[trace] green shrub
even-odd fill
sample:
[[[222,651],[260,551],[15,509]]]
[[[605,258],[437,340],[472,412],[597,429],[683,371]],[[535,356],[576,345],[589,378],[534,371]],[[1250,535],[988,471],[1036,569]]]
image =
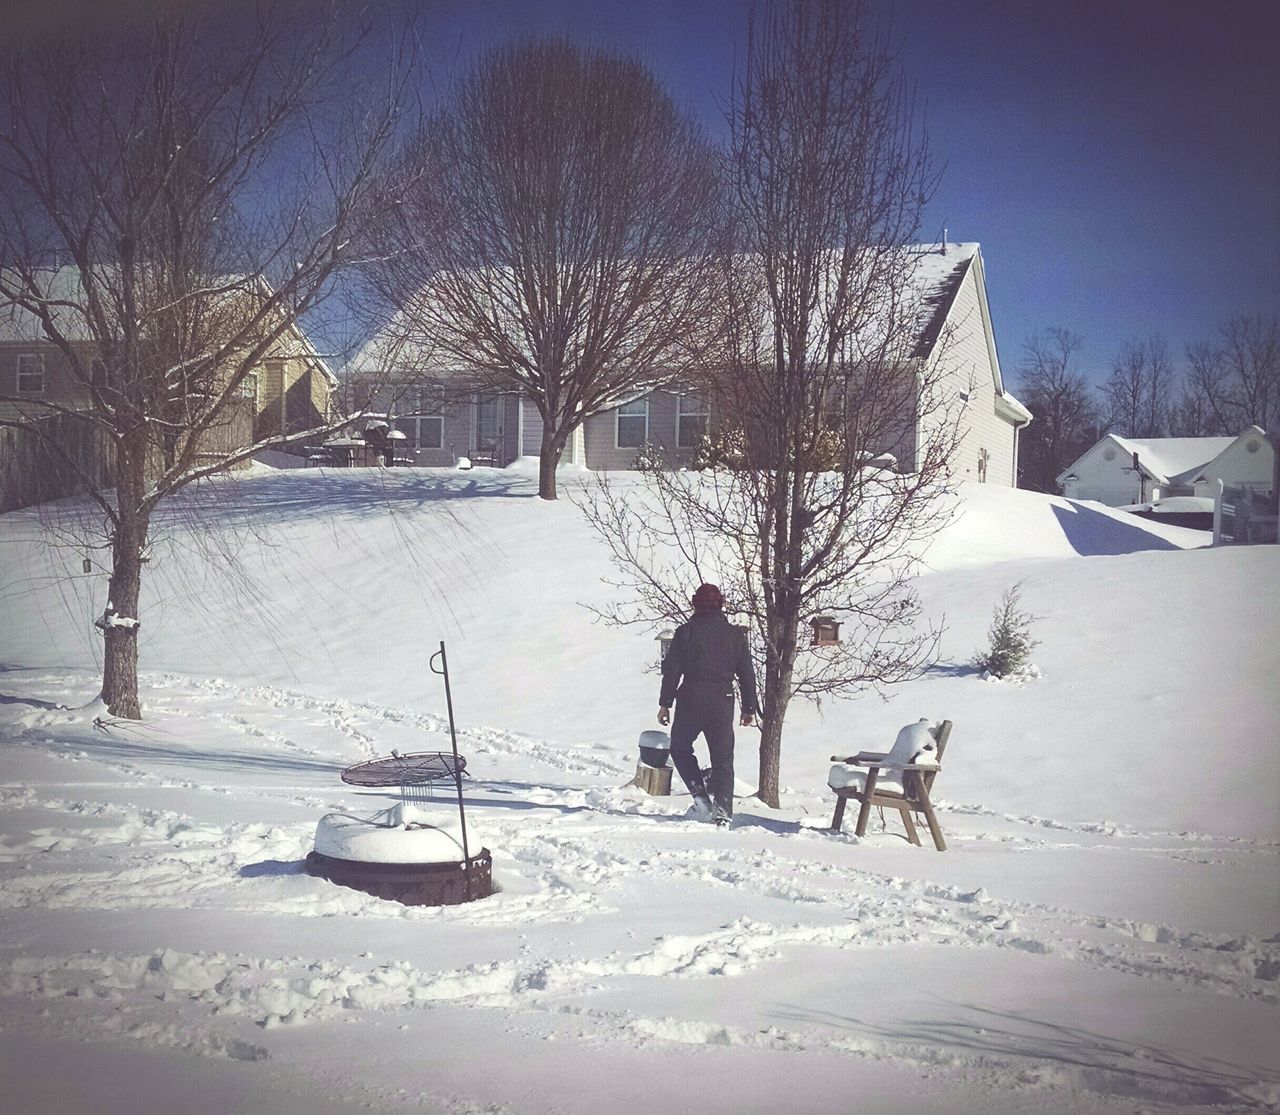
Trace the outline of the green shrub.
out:
[[[1022,610],[1020,604],[1021,581],[1007,590],[993,611],[992,623],[988,633],[989,647],[976,654],[972,664],[997,679],[1021,673],[1029,667],[1031,653],[1040,643],[1030,635],[1031,625],[1038,617]]]

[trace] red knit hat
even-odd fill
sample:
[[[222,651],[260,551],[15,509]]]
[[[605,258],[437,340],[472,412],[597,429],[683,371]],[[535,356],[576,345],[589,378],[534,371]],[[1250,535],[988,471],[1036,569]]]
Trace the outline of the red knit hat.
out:
[[[703,583],[695,592],[691,601],[695,613],[700,614],[722,609],[724,602],[723,596],[718,586],[708,583]]]

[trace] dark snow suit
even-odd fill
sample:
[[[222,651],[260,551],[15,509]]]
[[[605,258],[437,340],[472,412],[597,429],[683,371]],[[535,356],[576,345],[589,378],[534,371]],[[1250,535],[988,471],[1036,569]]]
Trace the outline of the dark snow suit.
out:
[[[716,610],[698,614],[677,628],[663,663],[660,707],[670,708],[674,700],[676,704],[670,735],[670,749],[674,764],[689,791],[696,797],[711,795],[718,814],[732,816],[734,775],[733,680],[736,674],[740,689],[743,715],[756,715],[757,699],[754,671],[745,633],[729,624],[722,611]],[[700,733],[706,738],[711,760],[710,786],[706,786],[692,744]]]

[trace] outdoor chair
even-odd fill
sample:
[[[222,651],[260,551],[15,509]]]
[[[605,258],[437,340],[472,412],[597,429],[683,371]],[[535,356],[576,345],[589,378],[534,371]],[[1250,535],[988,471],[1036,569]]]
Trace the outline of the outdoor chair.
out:
[[[929,796],[952,728],[950,719],[933,726],[923,720],[901,729],[890,752],[862,752],[848,757],[834,756],[828,781],[837,798],[831,829],[840,832],[847,800],[851,798],[861,802],[854,833],[864,837],[872,806],[895,808],[900,813],[909,841],[917,846],[922,845],[911,813],[917,812],[923,815],[938,851],[945,851],[946,845]]]

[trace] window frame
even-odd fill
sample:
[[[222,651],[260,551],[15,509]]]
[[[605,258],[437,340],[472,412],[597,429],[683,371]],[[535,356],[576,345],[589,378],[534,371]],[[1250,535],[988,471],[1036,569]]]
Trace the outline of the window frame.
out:
[[[420,388],[417,394],[417,406],[412,416],[415,426],[415,447],[422,449],[442,449],[444,445],[444,388],[442,384],[432,384]],[[424,437],[423,431],[428,428],[434,428],[434,435],[430,442]]]
[[[18,353],[15,364],[15,394],[30,396],[41,396],[45,395],[47,380],[44,353]],[[38,387],[23,387],[23,381],[24,377],[38,376]],[[35,371],[23,368],[25,361],[34,361],[38,365]]]
[[[677,395],[676,418],[676,449],[696,449],[709,430],[710,409],[709,400],[694,392]],[[702,420],[702,425],[697,435],[692,441],[686,442],[683,437],[684,418],[698,418]],[[685,409],[686,402],[696,402],[700,409],[691,411]]]
[[[615,408],[615,448],[638,450],[643,448],[649,442],[650,418],[650,399],[647,396],[621,404]],[[643,433],[640,441],[636,444],[623,443],[621,439],[623,420],[629,419],[633,420],[643,418]],[[643,407],[642,411],[627,411],[631,407]]]
[[[256,411],[260,400],[260,376],[258,371],[252,370],[244,375],[236,389],[236,398],[253,403]]]

